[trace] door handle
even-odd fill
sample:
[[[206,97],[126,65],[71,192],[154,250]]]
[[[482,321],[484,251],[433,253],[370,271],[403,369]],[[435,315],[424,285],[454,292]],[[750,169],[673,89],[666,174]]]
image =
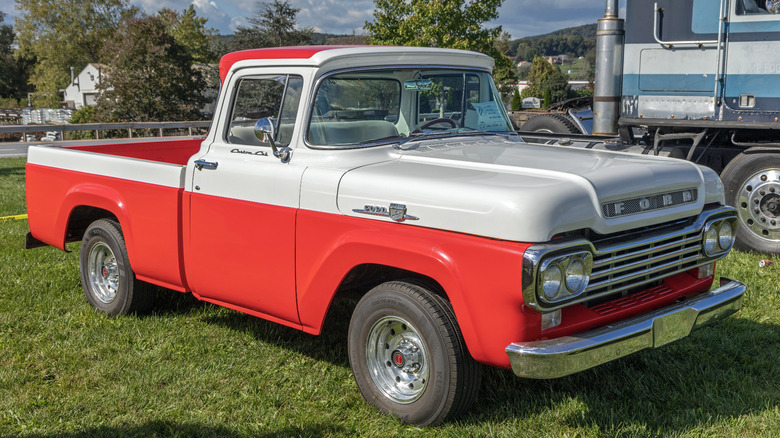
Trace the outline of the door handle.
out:
[[[204,160],[195,160],[194,164],[198,170],[209,169],[216,169],[218,166],[218,162],[211,162]]]

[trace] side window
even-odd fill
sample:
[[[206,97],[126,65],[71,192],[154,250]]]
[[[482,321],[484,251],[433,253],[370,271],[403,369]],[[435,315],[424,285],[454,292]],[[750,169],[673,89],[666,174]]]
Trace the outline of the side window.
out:
[[[774,13],[778,13],[778,0],[736,0],[736,11],[737,15],[750,15]]]
[[[257,139],[254,133],[254,125],[261,118],[271,118],[277,126],[276,142],[281,145],[289,144],[296,119],[298,106],[300,100],[303,81],[301,77],[284,75],[241,79],[237,86],[232,109],[228,131],[226,138],[228,143],[235,144],[265,146],[270,145]]]

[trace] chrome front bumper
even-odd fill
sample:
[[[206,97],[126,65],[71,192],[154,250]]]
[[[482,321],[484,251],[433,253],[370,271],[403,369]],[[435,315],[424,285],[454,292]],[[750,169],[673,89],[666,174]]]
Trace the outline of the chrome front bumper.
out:
[[[687,336],[692,330],[724,318],[738,311],[742,306],[742,300],[747,286],[737,281],[721,278],[721,287],[686,301],[672,305],[654,312],[576,335],[541,341],[513,343],[506,348],[514,373],[521,377],[541,379],[557,378],[585,370],[647,348],[656,348]]]

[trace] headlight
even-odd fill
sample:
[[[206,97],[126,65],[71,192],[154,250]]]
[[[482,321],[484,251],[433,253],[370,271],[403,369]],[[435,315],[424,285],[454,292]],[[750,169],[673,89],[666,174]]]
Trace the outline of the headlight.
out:
[[[588,274],[587,276],[585,265],[582,259],[578,258],[574,258],[570,260],[566,269],[566,286],[570,295],[575,295],[580,293],[586,287],[588,280]]]
[[[703,238],[704,252],[707,257],[714,257],[730,250],[734,243],[735,238],[733,226],[730,220],[724,220],[714,221],[706,225]]]
[[[704,242],[705,253],[710,256],[720,252],[720,250],[718,247],[718,233],[716,229],[714,224],[709,224],[705,231]]]
[[[730,223],[724,221],[720,227],[718,234],[718,238],[719,246],[721,250],[726,251],[730,249],[734,243],[734,238],[733,231],[732,227]]]
[[[538,297],[543,301],[549,304],[555,304],[569,300],[583,293],[587,287],[592,266],[593,255],[587,250],[563,255],[552,256],[540,264],[538,279]]]
[[[547,301],[552,301],[556,299],[560,293],[561,289],[562,274],[560,268],[556,265],[551,265],[543,272],[542,279],[542,291]]]

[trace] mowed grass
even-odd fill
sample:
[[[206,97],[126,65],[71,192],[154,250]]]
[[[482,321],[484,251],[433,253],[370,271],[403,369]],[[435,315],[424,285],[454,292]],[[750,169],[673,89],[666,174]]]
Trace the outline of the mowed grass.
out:
[[[734,252],[719,265],[719,274],[742,280],[750,286],[743,309],[737,315],[660,349],[648,351],[572,376],[550,381],[521,380],[505,369],[486,368],[482,390],[474,408],[465,416],[436,428],[417,429],[378,413],[362,399],[350,374],[345,341],[350,306],[344,303],[332,311],[322,336],[312,336],[171,292],[162,291],[158,308],[150,315],[110,318],[91,310],[79,284],[77,244],[70,245],[71,254],[48,248],[23,250],[27,221],[0,222],[0,436],[46,437],[117,436],[380,436],[548,436],[553,437],[650,436],[730,437],[780,436],[780,259],[768,268],[758,268],[759,255]],[[23,159],[0,159],[0,217],[24,213]]]

